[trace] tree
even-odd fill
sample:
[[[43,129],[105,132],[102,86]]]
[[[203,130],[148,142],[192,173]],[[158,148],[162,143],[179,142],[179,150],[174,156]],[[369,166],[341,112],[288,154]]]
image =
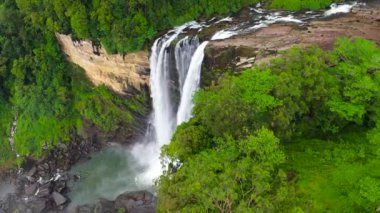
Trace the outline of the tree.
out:
[[[230,212],[245,212],[249,210],[274,210],[274,203],[280,202],[284,200],[284,194],[275,194],[280,191],[285,192],[284,188],[284,175],[278,168],[279,164],[285,161],[285,157],[279,145],[279,140],[274,136],[272,132],[266,129],[260,129],[254,135],[242,140],[235,140],[231,137],[224,138],[220,138],[215,141],[216,147],[209,149],[205,149],[192,157],[185,160],[182,166],[173,172],[167,171],[164,175],[160,177],[158,184],[159,201],[158,205],[159,211],[188,211],[205,212],[209,211]]]

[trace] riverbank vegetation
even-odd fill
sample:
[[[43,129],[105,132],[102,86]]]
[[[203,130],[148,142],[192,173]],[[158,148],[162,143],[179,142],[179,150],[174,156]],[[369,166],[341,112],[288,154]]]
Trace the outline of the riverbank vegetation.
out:
[[[87,79],[80,68],[67,62],[60,50],[52,30],[33,27],[32,21],[26,17],[18,8],[16,2],[8,1],[0,1],[0,123],[0,167],[13,165],[17,160],[19,164],[26,155],[33,158],[40,157],[43,153],[44,147],[48,149],[59,143],[69,142],[77,133],[85,136],[83,130],[86,124],[94,124],[102,131],[110,133],[119,129],[131,127],[134,122],[134,113],[143,114],[146,107],[145,99],[141,98],[122,97],[113,93],[105,86],[95,87]],[[14,137],[15,150],[12,152],[9,144],[10,130],[13,120],[17,120],[16,131]],[[22,157],[16,158],[17,153]]]
[[[338,39],[333,51],[324,51],[315,46],[292,48],[270,62],[245,71],[238,75],[225,76],[218,84],[201,90],[195,96],[194,117],[187,123],[181,125],[177,130],[170,145],[165,146],[162,151],[162,158],[170,162],[167,170],[157,182],[159,211],[210,212],[359,212],[374,212],[380,204],[380,69],[380,50],[375,43],[360,38],[352,39]]]

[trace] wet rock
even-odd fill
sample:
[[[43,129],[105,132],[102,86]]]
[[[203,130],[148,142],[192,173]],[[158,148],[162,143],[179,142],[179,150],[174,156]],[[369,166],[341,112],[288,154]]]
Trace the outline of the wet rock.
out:
[[[33,168],[29,170],[27,174],[27,176],[32,177],[36,174],[37,170],[38,169],[34,166],[35,167],[31,167]]]
[[[46,183],[40,187],[39,187],[37,191],[36,196],[40,198],[42,197],[46,197],[50,195],[51,191],[51,182],[47,182],[49,183]]]
[[[155,196],[151,193],[147,191],[137,191],[135,192],[128,192],[120,195],[116,198],[115,203],[115,208],[118,209],[120,208],[125,209],[126,212],[131,213],[154,213],[156,209],[156,200]]]
[[[59,182],[55,184],[54,189],[56,191],[60,193],[62,193],[66,188],[66,181],[59,181]]]
[[[287,23],[277,23],[250,33],[238,35],[224,40],[210,41],[205,50],[204,68],[201,79],[208,79],[217,78],[220,74],[213,71],[215,69],[231,69],[234,71],[252,66],[255,64],[266,63],[270,59],[277,56],[277,53],[290,48],[296,45],[310,46],[311,45],[317,45],[323,49],[328,50],[332,49],[337,38],[340,37],[348,37],[350,38],[359,36],[373,41],[380,45],[380,22],[376,21],[380,18],[380,5],[377,4],[370,7],[360,7],[355,9],[355,13],[348,14],[343,16],[339,15],[334,17],[313,20],[301,26]],[[256,58],[255,63],[248,63],[238,66],[239,61],[235,60],[237,57]],[[207,85],[208,81],[202,80]]]
[[[30,202],[28,206],[33,210],[33,212],[37,213],[44,212],[44,211],[46,208],[46,203],[49,201],[46,199],[39,199],[35,200],[31,202]]]
[[[95,212],[94,209],[95,209],[95,205],[84,205],[76,207],[76,213],[91,213]]]
[[[98,203],[95,205],[94,212],[111,213],[115,212],[115,208],[114,203],[115,202],[104,199],[100,199]]]
[[[31,196],[35,194],[38,188],[38,183],[33,183],[35,184],[32,184],[28,186],[25,187],[25,195],[27,196]]]
[[[52,194],[54,201],[58,207],[59,206],[60,206],[66,203],[67,201],[67,200],[64,196],[57,192],[53,192]]]
[[[79,160],[88,157],[82,154],[85,153],[89,153],[102,147],[102,144],[97,144],[92,140],[86,140],[74,134],[72,143],[57,145],[57,147],[45,154],[45,157],[39,160],[29,160],[27,164],[23,164],[20,170],[25,169],[26,173],[15,171],[14,181],[16,190],[15,194],[11,194],[2,200],[0,200],[0,209],[7,213],[10,212],[28,212],[32,211],[32,213],[47,212],[65,212],[64,209],[70,201],[66,196],[69,191],[67,182],[68,182],[70,178],[64,171],[66,171],[75,163]],[[96,208],[103,210],[112,209],[113,205],[107,205],[103,203]],[[95,206],[94,206],[90,212],[94,212]]]

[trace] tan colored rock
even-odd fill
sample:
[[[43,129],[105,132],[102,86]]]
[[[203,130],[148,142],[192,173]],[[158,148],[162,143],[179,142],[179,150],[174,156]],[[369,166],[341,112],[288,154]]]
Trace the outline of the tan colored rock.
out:
[[[63,52],[66,54],[69,60],[78,65],[84,69],[88,77],[95,85],[99,85],[103,84],[119,94],[123,94],[132,89],[140,90],[144,87],[148,86],[149,82],[149,59],[148,52],[141,51],[139,52],[127,54],[125,56],[118,54],[107,54],[104,49],[100,48],[98,55],[93,53],[93,47],[91,41],[73,41],[70,35],[64,35],[56,33],[56,36]]]

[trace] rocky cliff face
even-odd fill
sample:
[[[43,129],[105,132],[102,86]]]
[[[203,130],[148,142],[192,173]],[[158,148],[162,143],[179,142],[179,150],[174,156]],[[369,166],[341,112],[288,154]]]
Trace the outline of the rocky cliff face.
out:
[[[236,71],[253,66],[255,64],[266,61],[270,58],[275,56],[279,51],[288,49],[295,45],[302,45],[306,46],[315,44],[326,50],[332,49],[335,41],[338,37],[353,37],[358,36],[375,41],[380,47],[380,5],[378,4],[368,4],[366,7],[356,8],[350,14],[340,15],[328,18],[322,18],[309,22],[302,26],[286,23],[273,24],[268,27],[259,30],[248,34],[240,35],[225,40],[217,41],[211,41],[206,49],[205,56],[203,76],[208,82],[202,82],[207,85],[210,81],[215,80],[218,76],[218,69],[228,69]]]
[[[113,54],[107,54],[104,49],[95,47],[88,41],[73,41],[70,35],[55,34],[57,38],[62,50],[67,56],[69,60],[78,65],[84,69],[89,79],[96,85],[104,84],[114,91],[120,94],[124,94],[130,91],[136,90],[140,90],[148,86],[149,80],[149,59],[148,52],[142,51],[125,55]]]

